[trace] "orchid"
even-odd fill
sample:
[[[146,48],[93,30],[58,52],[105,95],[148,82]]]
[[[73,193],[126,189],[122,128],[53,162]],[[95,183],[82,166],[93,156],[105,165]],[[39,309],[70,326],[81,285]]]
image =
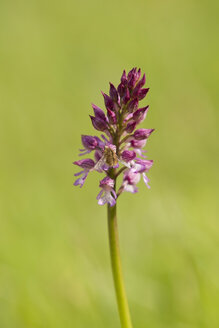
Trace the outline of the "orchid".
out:
[[[115,200],[125,191],[129,191],[136,193],[137,189],[136,184],[140,181],[139,174],[142,175],[144,182],[149,189],[149,180],[145,174],[151,168],[153,161],[149,161],[150,165],[146,164],[149,162],[141,160],[145,157],[143,148],[154,129],[136,129],[137,125],[143,122],[148,112],[149,106],[138,108],[139,102],[145,97],[150,88],[143,88],[146,81],[145,73],[141,79],[141,70],[134,68],[127,74],[124,70],[121,78],[121,82],[117,88],[110,82],[109,96],[102,92],[106,109],[106,113],[96,105],[92,104],[94,116],[90,115],[91,121],[94,129],[103,133],[100,137],[96,136],[82,135],[81,139],[84,148],[80,150],[80,156],[86,155],[93,152],[93,159],[88,158],[82,161],[77,161],[73,163],[85,169],[74,176],[82,175],[82,177],[76,180],[74,185],[78,185],[83,186],[89,172],[97,171],[115,181],[120,174],[123,173],[123,181],[117,193],[114,186],[110,192],[112,195],[116,194]],[[106,202],[111,206],[115,206],[108,196]],[[99,199],[98,204],[102,205]],[[129,179],[129,185],[126,184]],[[102,187],[100,182],[100,189]]]
[[[142,178],[147,188],[150,188],[149,179],[146,174],[153,165],[153,160],[149,160],[145,155],[145,150],[143,149],[154,129],[136,127],[145,120],[150,106],[139,107],[139,102],[146,97],[150,88],[144,88],[146,81],[145,73],[142,77],[141,69],[133,68],[127,75],[125,69],[121,77],[121,81],[117,88],[110,82],[109,95],[102,92],[106,111],[92,103],[93,113],[90,117],[93,128],[101,133],[99,136],[83,135],[81,137],[83,147],[80,151],[79,157],[89,154],[93,158],[86,158],[72,163],[79,166],[82,170],[75,174],[77,178],[73,185],[82,187],[91,171],[96,171],[105,176],[99,182],[100,191],[96,197],[99,205],[103,205],[108,204],[108,222],[110,247],[112,268],[121,324],[122,328],[132,328],[132,325],[122,275],[118,241],[117,221],[116,210],[116,204],[120,195],[125,192],[137,193],[138,189],[137,185]],[[122,182],[119,188],[116,189],[117,178],[122,174]]]

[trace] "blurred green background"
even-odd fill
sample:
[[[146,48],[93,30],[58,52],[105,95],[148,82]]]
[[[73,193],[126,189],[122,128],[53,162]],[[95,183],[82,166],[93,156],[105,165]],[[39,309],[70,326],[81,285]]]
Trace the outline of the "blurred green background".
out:
[[[155,163],[149,174],[151,191],[140,182],[140,192],[135,195],[126,193],[119,199],[119,224],[123,267],[134,328],[193,328],[198,327],[219,328],[219,283],[218,156],[218,71],[217,19],[218,1],[175,0],[159,1],[64,1],[1,0],[0,5],[0,185],[0,328],[84,328],[119,327],[119,323],[111,274],[107,234],[106,208],[98,206],[95,198],[98,191],[99,173],[91,174],[82,190],[73,186],[73,174],[79,170],[71,164],[77,157],[81,134],[94,134],[88,115],[91,111],[91,102],[103,107],[101,91],[108,92],[108,81],[118,84],[123,69],[129,70],[134,66],[141,67],[146,74],[150,92],[142,105],[150,104],[150,110],[143,127],[157,129],[147,144],[148,159],[154,159]]]

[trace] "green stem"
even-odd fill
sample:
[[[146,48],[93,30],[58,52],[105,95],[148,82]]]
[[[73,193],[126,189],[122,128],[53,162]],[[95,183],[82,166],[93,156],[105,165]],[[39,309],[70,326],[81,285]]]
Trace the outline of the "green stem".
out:
[[[119,246],[118,231],[117,224],[116,205],[112,207],[108,206],[108,223],[109,241],[111,260],[112,270],[117,301],[118,308],[120,317],[121,327],[124,328],[132,328],[131,317],[130,318],[129,308],[124,285],[122,271],[120,256]]]

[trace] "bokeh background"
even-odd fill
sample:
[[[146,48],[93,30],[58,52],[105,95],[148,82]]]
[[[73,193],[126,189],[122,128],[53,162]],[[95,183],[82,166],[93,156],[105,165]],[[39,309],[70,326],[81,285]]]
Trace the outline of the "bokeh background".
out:
[[[77,157],[81,134],[94,134],[88,115],[92,112],[90,102],[103,106],[100,90],[108,93],[108,81],[118,84],[123,69],[129,70],[134,66],[141,67],[146,74],[150,93],[141,105],[150,104],[150,110],[143,127],[156,129],[147,145],[148,159],[154,159],[155,163],[149,174],[151,181],[151,191],[140,182],[140,192],[135,195],[127,193],[119,199],[119,224],[123,267],[134,328],[219,328],[219,284],[218,149],[218,34],[217,23],[218,1],[175,0],[135,1],[86,1],[1,0],[0,5],[0,252],[0,328],[86,328],[119,327],[110,265],[107,234],[106,208],[98,206],[95,198],[98,191],[99,173],[91,174],[82,190],[72,186],[77,168],[71,165]]]

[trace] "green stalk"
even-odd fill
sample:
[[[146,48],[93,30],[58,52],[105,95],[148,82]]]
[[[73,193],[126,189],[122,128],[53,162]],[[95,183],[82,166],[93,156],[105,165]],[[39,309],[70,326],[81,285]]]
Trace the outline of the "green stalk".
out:
[[[112,207],[108,206],[108,224],[109,242],[111,259],[111,263],[115,289],[120,320],[122,328],[132,328],[131,318],[130,315],[128,303],[124,284],[123,279],[121,262],[120,255],[119,245],[118,232],[117,224],[116,205]]]

